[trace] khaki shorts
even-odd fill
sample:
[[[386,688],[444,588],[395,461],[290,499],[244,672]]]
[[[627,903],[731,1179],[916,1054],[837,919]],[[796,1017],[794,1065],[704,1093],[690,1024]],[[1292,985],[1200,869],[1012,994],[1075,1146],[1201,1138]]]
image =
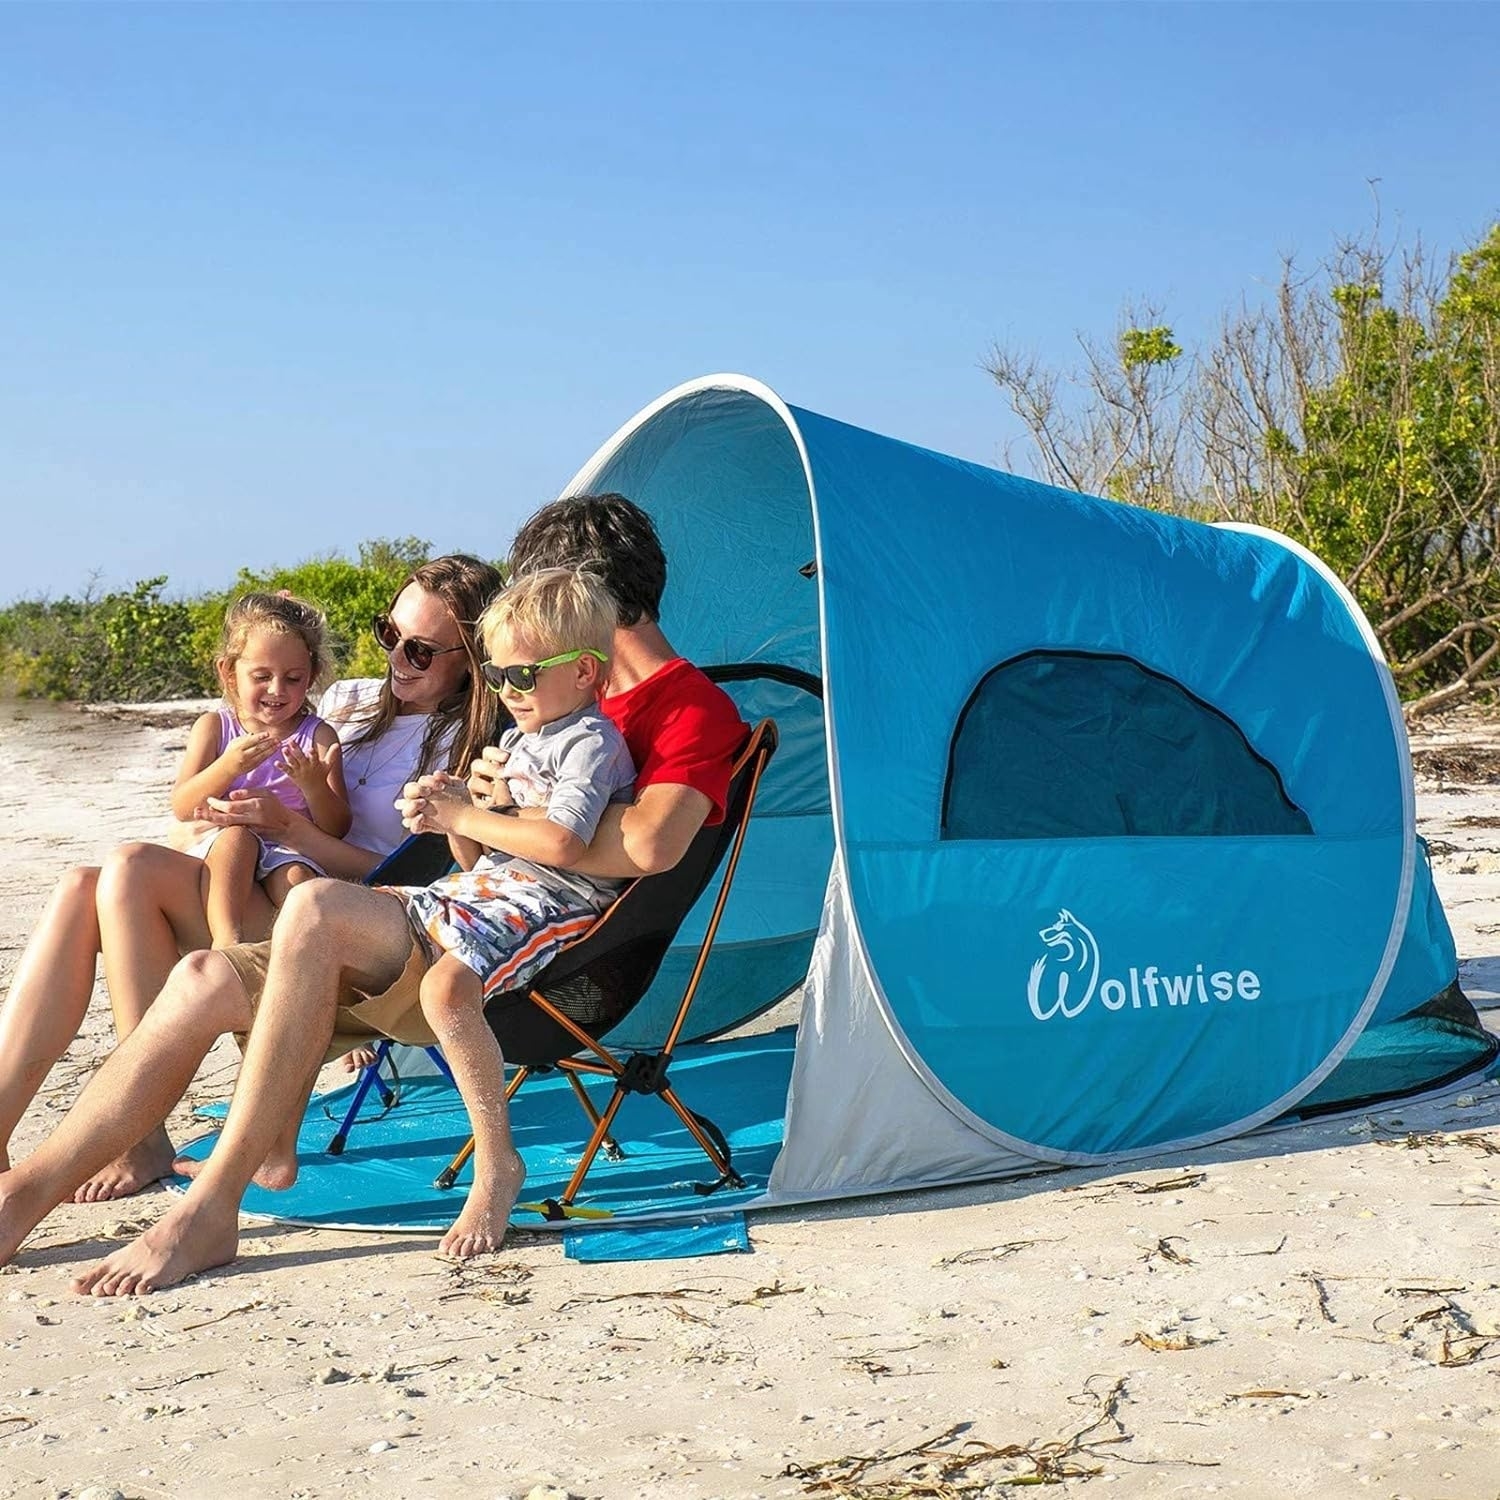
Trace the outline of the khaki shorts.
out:
[[[373,1037],[384,1037],[419,1047],[438,1044],[420,1008],[420,983],[432,962],[426,950],[413,932],[410,952],[401,974],[385,991],[370,996],[345,982],[340,993],[332,1040],[324,1058],[325,1063],[367,1043]],[[258,1010],[266,979],[272,944],[268,941],[235,945],[220,951],[239,977],[254,1015]],[[236,1036],[243,1047],[244,1035]]]

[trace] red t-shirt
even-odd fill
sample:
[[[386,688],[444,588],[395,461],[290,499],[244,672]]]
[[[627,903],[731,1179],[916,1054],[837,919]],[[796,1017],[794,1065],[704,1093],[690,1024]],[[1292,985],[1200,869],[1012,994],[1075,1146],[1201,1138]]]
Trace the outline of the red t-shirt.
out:
[[[685,659],[677,657],[631,688],[600,699],[599,708],[617,725],[636,764],[636,793],[652,784],[683,785],[702,793],[713,804],[704,826],[722,823],[732,765],[748,731],[730,697]]]

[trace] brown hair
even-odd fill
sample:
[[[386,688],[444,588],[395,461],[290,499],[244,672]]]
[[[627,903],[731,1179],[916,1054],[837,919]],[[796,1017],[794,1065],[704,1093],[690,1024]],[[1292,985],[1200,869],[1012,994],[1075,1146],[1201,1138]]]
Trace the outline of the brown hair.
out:
[[[500,571],[491,564],[468,554],[451,554],[427,561],[414,569],[392,595],[392,606],[403,591],[413,585],[438,598],[458,627],[469,670],[457,690],[432,711],[413,776],[440,769],[463,773],[486,745],[496,742],[505,717],[496,695],[480,690],[481,657],[476,632],[477,623],[490,600],[504,584]],[[399,706],[387,675],[375,704],[353,744],[377,738],[394,724]],[[442,742],[450,733],[454,737],[445,767],[436,766]]]
[[[541,508],[522,525],[513,542],[509,559],[512,578],[545,568],[586,568],[596,575],[616,603],[620,624],[629,629],[642,621],[657,622],[667,578],[667,562],[653,522],[647,513],[622,495],[613,493],[568,496]]]
[[[231,605],[224,618],[215,665],[226,699],[237,712],[240,706],[233,701],[233,673],[253,633],[257,631],[298,637],[306,647],[310,658],[309,694],[319,685],[333,663],[326,617],[321,609],[310,602],[287,593],[253,592],[242,596]]]

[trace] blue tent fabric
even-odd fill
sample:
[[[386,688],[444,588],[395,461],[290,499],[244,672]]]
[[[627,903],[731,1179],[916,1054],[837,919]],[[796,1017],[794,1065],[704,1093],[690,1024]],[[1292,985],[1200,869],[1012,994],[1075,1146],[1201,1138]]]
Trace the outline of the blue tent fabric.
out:
[[[799,413],[813,459],[823,554],[868,561],[824,576],[829,689],[840,782],[841,837],[858,925],[891,1017],[932,1079],[977,1125],[1014,1149],[1058,1161],[1097,1159],[1245,1130],[1281,1112],[1330,1068],[1364,1022],[1405,917],[1409,815],[1400,792],[1404,754],[1380,671],[1344,601],[1304,559],[1271,542],[1139,512],[956,464]],[[1312,837],[1151,838],[935,843],[953,722],[981,673],[1036,649],[1126,653],[1235,720],[1314,824]],[[881,694],[874,665],[940,632],[899,780],[870,719]],[[1052,932],[1068,912],[1075,939],[1062,969],[1038,976],[1027,1007],[995,1005],[996,990],[1055,960]],[[898,558],[868,499],[876,474],[909,505]],[[943,607],[914,620],[916,600],[889,607],[899,576],[944,577]],[[1086,564],[1101,587],[1067,587]],[[1071,964],[1077,1010],[1060,988]],[[1098,1002],[1085,1007],[1080,989],[1092,983]],[[974,600],[974,610],[953,611],[954,597]]]
[[[1417,838],[1414,849],[1414,875],[1409,912],[1402,943],[1392,975],[1369,1024],[1373,1027],[1398,1019],[1435,996],[1457,980],[1458,958],[1453,936],[1432,880],[1429,852],[1425,841]]]
[[[1383,999],[1403,1010],[1420,1001],[1390,999],[1397,958],[1419,970],[1434,945],[1402,940],[1418,891],[1409,760],[1393,688],[1364,620],[1325,567],[1282,538],[1177,519],[1067,492],[932,453],[783,404],[755,383],[726,378],[680,388],[608,444],[574,487],[622,489],[653,511],[675,566],[666,629],[699,660],[778,660],[823,674],[834,842],[847,871],[854,922],[888,1026],[929,1087],[982,1134],[1042,1160],[1099,1160],[1244,1131],[1289,1109],[1336,1068]],[[1124,659],[1208,708],[1305,818],[1305,829],[1166,836],[942,839],[954,735],[965,706],[988,674],[1040,652]],[[808,870],[801,901],[810,921],[822,882]],[[1169,779],[1182,756],[1165,754],[1156,770]],[[996,789],[1024,802],[1028,786]]]

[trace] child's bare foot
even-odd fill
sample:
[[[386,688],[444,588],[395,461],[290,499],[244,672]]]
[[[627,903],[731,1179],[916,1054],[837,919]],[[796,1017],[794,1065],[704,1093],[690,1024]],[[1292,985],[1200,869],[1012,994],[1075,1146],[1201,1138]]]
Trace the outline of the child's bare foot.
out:
[[[525,1167],[519,1155],[512,1154],[510,1160],[475,1182],[460,1214],[440,1242],[438,1254],[457,1259],[467,1259],[499,1250],[503,1244],[511,1211],[524,1181]]]
[[[460,1215],[441,1240],[438,1250],[440,1255],[462,1260],[498,1251],[502,1246],[508,1225],[509,1209],[502,1210],[477,1189],[472,1189]]]
[[[151,1137],[124,1153],[78,1188],[72,1196],[75,1203],[103,1202],[133,1195],[160,1180],[173,1170],[173,1148],[163,1132],[157,1132]]]
[[[367,1047],[359,1047],[344,1055],[340,1060],[342,1069],[347,1073],[356,1074],[375,1062],[377,1056],[375,1049]]]
[[[188,1197],[175,1204],[161,1220],[134,1241],[73,1280],[73,1291],[94,1296],[140,1295],[177,1284],[196,1273],[225,1265],[236,1259],[238,1244],[237,1212],[232,1207],[226,1211],[217,1205],[201,1206]]]

